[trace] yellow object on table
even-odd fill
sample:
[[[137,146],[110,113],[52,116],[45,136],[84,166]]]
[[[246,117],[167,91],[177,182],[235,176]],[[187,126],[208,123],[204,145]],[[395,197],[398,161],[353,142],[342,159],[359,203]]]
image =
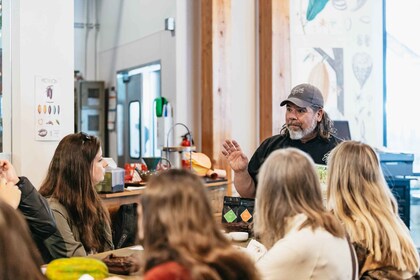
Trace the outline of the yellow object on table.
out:
[[[62,258],[51,261],[48,265],[45,274],[48,280],[68,280],[79,279],[83,275],[87,274],[95,279],[103,279],[109,276],[108,269],[104,262],[100,260],[95,259],[86,257],[73,257],[69,258]]]
[[[198,176],[206,176],[207,172],[210,170],[211,166],[211,161],[209,157],[203,153],[199,153],[194,152],[190,153],[186,153],[186,160],[190,160],[190,155],[191,157],[191,164],[192,170],[194,170]]]

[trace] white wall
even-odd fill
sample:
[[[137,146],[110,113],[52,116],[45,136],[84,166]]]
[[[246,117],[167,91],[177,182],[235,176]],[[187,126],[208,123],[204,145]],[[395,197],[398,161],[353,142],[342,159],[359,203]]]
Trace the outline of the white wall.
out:
[[[106,87],[116,86],[116,72],[123,70],[140,66],[155,61],[160,60],[162,67],[161,73],[162,95],[170,101],[174,109],[174,121],[184,123],[191,129],[195,139],[199,143],[199,130],[200,118],[195,116],[199,116],[199,59],[199,1],[189,0],[180,0],[174,1],[162,0],[154,1],[146,0],[136,1],[132,0],[120,1],[114,1],[110,0],[98,1],[96,6],[92,3],[88,5],[85,1],[75,0],[75,22],[99,24],[99,32],[93,29],[75,28],[76,42],[76,54],[75,61],[76,69],[82,71],[85,79],[90,80],[96,79],[106,81]],[[175,18],[176,31],[172,32],[164,30],[164,20],[169,17]],[[110,156],[116,159],[116,133],[110,132]],[[92,53],[93,49],[97,49],[96,56]],[[183,130],[178,132],[184,134]],[[97,35],[97,40],[93,39]]]
[[[258,104],[257,83],[256,47],[257,41],[256,4],[254,0],[232,0],[231,5],[232,17],[231,21],[232,25],[232,63],[231,102],[230,107],[232,118],[231,122],[232,128],[231,137],[239,142],[246,155],[250,158],[254,152],[259,143],[258,122],[258,114],[257,108]]]
[[[157,1],[147,0],[136,1],[132,0],[119,1],[109,0],[74,0],[75,11],[74,20],[76,24],[75,29],[75,70],[80,71],[86,80],[95,80],[100,79],[98,68],[101,64],[98,54],[132,43],[160,31],[164,30],[164,18],[175,16],[175,11],[176,1],[169,1],[161,0]]]
[[[73,102],[73,59],[74,51],[73,28],[73,2],[49,0],[40,1],[24,0],[9,0],[3,2],[3,15],[7,14],[5,20],[11,20],[10,24],[5,23],[5,33],[10,26],[10,34],[6,35],[7,44],[4,44],[5,58],[12,62],[11,77],[5,68],[4,77],[6,81],[11,81],[11,86],[7,85],[4,91],[6,102],[10,102],[12,110],[12,117],[10,121],[10,130],[4,133],[11,133],[11,145],[12,161],[19,174],[26,175],[38,188],[45,175],[53,153],[59,141],[42,142],[35,140],[35,76],[39,75],[57,78],[60,84],[61,92],[57,92],[61,95],[60,103],[70,105],[62,108],[61,136],[73,132],[74,123]]]
[[[74,0],[74,70],[78,70],[84,78],[90,80],[96,80],[96,59],[98,35],[98,29],[95,25],[97,22],[97,17],[98,9],[96,5],[96,1],[88,0]]]
[[[193,135],[195,143],[200,149],[201,145],[201,108],[200,83],[201,79],[200,70],[200,15],[200,1],[190,0],[176,0],[176,29],[175,34],[176,38],[175,53],[175,58],[176,66],[174,74],[176,78],[176,104],[174,114],[175,121],[187,124]],[[180,129],[175,139],[179,139],[180,134],[186,133]]]
[[[101,31],[107,32],[101,32],[100,41],[100,45],[98,49],[101,52],[115,47],[124,45],[148,36],[164,29],[164,19],[168,17],[175,17],[177,1],[169,0],[126,0],[122,1],[108,0],[102,0],[98,6],[101,26]]]
[[[162,96],[166,97],[173,105],[175,112],[177,111],[176,102],[176,66],[175,43],[176,37],[169,31],[164,31],[164,21],[165,17],[175,17],[176,9],[173,1],[143,1],[103,1],[99,13],[99,20],[101,27],[99,32],[98,49],[98,66],[97,79],[105,81],[107,87],[115,86],[116,82],[116,73],[119,71],[140,66],[152,62],[157,61],[161,61],[161,90]],[[117,152],[116,133],[112,131],[109,135],[110,139],[110,156],[117,159]],[[162,8],[162,14],[159,13],[159,8]]]
[[[162,64],[162,95],[170,99],[174,109],[174,121],[187,124],[192,131],[198,150],[201,145],[201,129],[200,64],[200,1],[193,0],[123,1],[104,0],[97,2],[97,21],[100,25],[96,46],[92,41],[96,30],[76,29],[76,54],[75,61],[76,69],[87,69],[85,78],[104,80],[107,87],[115,86],[115,76],[118,71],[134,67],[160,59]],[[232,5],[232,63],[231,67],[232,79],[230,87],[232,97],[230,107],[232,114],[232,137],[240,142],[247,155],[251,156],[257,145],[257,110],[255,46],[256,42],[255,11],[255,0],[233,0]],[[87,16],[91,24],[95,22],[95,8],[93,4],[87,8],[86,3],[80,0],[76,0],[75,21],[86,23]],[[174,17],[176,27],[175,34],[164,30],[164,19],[168,17]],[[116,134],[110,133],[110,156],[116,158]],[[91,53],[92,48],[97,48],[97,71],[94,71],[95,59]],[[86,45],[88,54],[87,59],[89,65],[84,66]],[[90,10],[88,17],[86,9]]]

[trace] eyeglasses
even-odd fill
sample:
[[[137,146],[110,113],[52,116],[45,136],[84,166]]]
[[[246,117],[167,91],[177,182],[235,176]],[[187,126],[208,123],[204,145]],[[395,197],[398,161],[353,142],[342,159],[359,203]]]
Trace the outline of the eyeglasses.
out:
[[[89,135],[83,132],[79,132],[80,136],[81,134],[82,140],[82,146],[86,141],[90,141],[92,140],[92,136]]]

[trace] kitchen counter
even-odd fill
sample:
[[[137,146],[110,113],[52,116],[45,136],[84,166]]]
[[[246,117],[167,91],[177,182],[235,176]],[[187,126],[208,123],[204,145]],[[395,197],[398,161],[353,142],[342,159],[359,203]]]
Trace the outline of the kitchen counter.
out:
[[[125,188],[124,192],[108,193],[100,193],[99,195],[102,199],[105,206],[110,212],[111,216],[118,211],[119,207],[124,204],[137,203],[140,201],[140,197],[144,192],[147,186],[146,185],[135,188]],[[214,210],[215,216],[221,216],[223,205],[223,197],[226,195],[231,195],[231,189],[229,181],[224,179],[222,180],[214,180],[208,179],[203,183],[207,189],[211,205],[213,210]]]

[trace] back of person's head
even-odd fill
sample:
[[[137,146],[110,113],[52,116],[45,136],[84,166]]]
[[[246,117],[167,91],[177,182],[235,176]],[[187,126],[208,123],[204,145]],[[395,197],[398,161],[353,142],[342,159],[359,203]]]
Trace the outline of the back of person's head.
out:
[[[21,214],[6,203],[0,200],[0,251],[3,255],[0,259],[0,279],[45,279],[42,274],[41,271],[42,260],[30,235],[26,222]]]
[[[325,211],[323,206],[321,189],[319,179],[312,159],[306,153],[294,148],[286,148],[272,152],[261,167],[258,178],[258,186],[256,194],[256,212],[254,226],[254,231],[261,239],[267,247],[271,247],[274,243],[285,235],[285,231],[288,219],[298,214],[305,214],[308,218],[302,227],[310,226],[314,229],[320,227],[325,229],[335,236],[342,237],[344,233],[337,219]]]
[[[373,254],[375,261],[385,261],[400,269],[413,271],[418,270],[419,260],[417,252],[407,228],[399,217],[397,203],[384,178],[377,155],[372,147],[361,142],[353,141],[345,141],[332,150],[328,159],[327,196],[327,205],[344,224],[350,236],[351,240],[364,246]]]
[[[102,223],[109,220],[107,212],[103,207],[100,199],[93,185],[92,170],[94,160],[101,146],[97,137],[80,132],[81,133],[70,134],[66,136],[59,142],[49,166],[48,173],[41,186],[39,191],[43,196],[55,198],[66,208],[70,216],[80,232],[82,241],[87,250],[94,248],[99,249],[103,247],[102,241],[95,237],[97,235]]]
[[[145,272],[157,265],[169,261],[175,261],[189,269],[193,279],[255,279],[255,268],[250,259],[243,256],[232,247],[221,231],[214,219],[213,212],[208,199],[204,184],[198,176],[186,170],[172,169],[160,173],[150,179],[145,193],[142,198],[141,203],[142,214],[140,218],[142,226],[146,259]]]

